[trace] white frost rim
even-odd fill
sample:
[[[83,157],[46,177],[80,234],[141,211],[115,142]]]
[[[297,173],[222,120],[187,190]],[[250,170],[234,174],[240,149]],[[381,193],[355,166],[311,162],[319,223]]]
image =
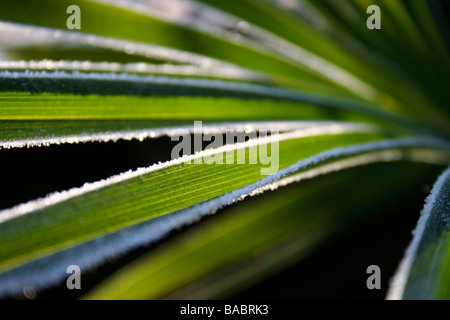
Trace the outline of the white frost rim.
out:
[[[10,220],[15,218],[67,200],[123,181],[166,168],[184,163],[187,163],[199,158],[211,156],[218,153],[223,153],[240,149],[274,142],[275,140],[282,141],[313,136],[352,133],[374,132],[376,130],[372,126],[357,124],[330,124],[332,125],[306,128],[274,136],[268,136],[252,140],[242,143],[237,143],[233,145],[227,145],[214,149],[205,150],[189,156],[185,156],[162,163],[152,165],[146,168],[139,168],[134,171],[128,171],[111,177],[106,179],[91,183],[85,183],[82,187],[74,188],[65,191],[52,193],[45,197],[18,205],[12,208],[0,211],[0,223]]]

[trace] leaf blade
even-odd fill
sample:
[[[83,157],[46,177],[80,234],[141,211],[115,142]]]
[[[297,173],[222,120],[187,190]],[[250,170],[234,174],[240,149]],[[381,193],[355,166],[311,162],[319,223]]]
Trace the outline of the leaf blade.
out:
[[[387,298],[395,300],[400,299],[412,300],[419,299],[450,299],[450,270],[448,267],[450,259],[450,203],[449,199],[450,189],[450,167],[438,179],[426,201],[423,211],[414,232],[414,236],[396,273],[392,281]]]

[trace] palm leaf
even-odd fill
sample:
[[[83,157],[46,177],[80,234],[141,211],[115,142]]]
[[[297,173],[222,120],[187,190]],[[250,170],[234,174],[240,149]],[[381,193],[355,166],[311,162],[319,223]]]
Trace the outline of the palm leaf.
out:
[[[198,224],[191,233],[181,234],[129,266],[93,291],[89,298],[223,297],[285,267],[338,232],[342,232],[359,220],[358,213],[370,208],[375,212],[393,192],[401,196],[450,161],[448,93],[450,62],[444,28],[445,22],[436,10],[437,1],[375,1],[383,10],[383,29],[375,31],[365,29],[365,9],[374,1],[350,0],[338,4],[332,0],[283,2],[264,0],[186,1],[177,19],[151,2],[123,1],[2,1],[0,13],[0,66],[0,157],[12,148],[44,148],[50,145],[175,137],[182,131],[185,137],[215,133],[220,137],[230,128],[252,133],[278,129],[279,135],[217,147],[190,155],[110,177],[65,191],[57,190],[47,196],[0,210],[0,296],[15,294],[27,285],[39,288],[64,282],[66,264],[79,264],[85,272],[137,247],[163,241],[167,234],[249,196],[297,182],[295,186],[253,198],[247,210],[231,206],[212,221]],[[414,298],[419,287],[431,298],[446,298],[445,287],[438,284],[447,274],[431,270],[443,270],[449,243],[428,226],[419,240],[422,250],[411,268],[403,298]],[[263,147],[278,153],[275,172],[260,176],[267,163],[237,164],[235,151],[245,150],[245,159],[250,159]],[[357,176],[374,181],[370,192],[356,202],[346,196],[347,185],[359,186]],[[76,4],[82,9],[82,30],[68,31],[65,22],[66,7]],[[261,249],[270,258],[259,266],[250,257]],[[218,155],[227,165],[201,163],[204,156]],[[333,191],[335,206],[320,204],[323,193]],[[442,214],[444,206],[426,207],[424,216]],[[192,120],[204,120],[203,132],[192,131]],[[168,282],[167,278],[182,264],[183,270]],[[410,169],[418,172],[414,179],[409,176]],[[429,264],[431,254],[439,263]],[[203,258],[214,255],[206,264]],[[243,248],[232,249],[238,242]],[[280,150],[273,149],[276,140]]]
[[[108,279],[84,298],[91,299],[155,299],[169,297],[175,298],[204,299],[223,297],[230,294],[237,288],[241,289],[262,275],[271,273],[287,264],[289,260],[300,259],[321,242],[349,224],[364,218],[359,216],[363,210],[365,215],[375,214],[370,208],[373,192],[377,193],[376,202],[381,199],[385,201],[394,194],[398,183],[405,189],[404,170],[411,169],[407,164],[401,169],[392,163],[390,169],[375,167],[353,169],[297,185],[266,196],[260,201],[256,201],[205,223],[206,225],[170,241],[160,248],[134,262]],[[363,191],[354,193],[353,197],[345,196],[342,191],[348,183],[358,183]],[[369,183],[358,180],[358,173],[371,170],[370,175],[365,175],[376,188],[370,188]],[[343,212],[337,212],[332,205],[343,201],[347,204]],[[391,170],[396,170],[397,182],[387,178]],[[318,206],[319,199],[326,193],[327,201]],[[309,174],[313,176],[319,172],[313,169]],[[216,255],[217,250],[221,250],[222,254]],[[423,169],[416,165],[419,173]],[[303,179],[308,175],[301,174]],[[378,188],[381,184],[385,188]]]
[[[450,211],[449,206],[450,202],[448,198],[449,192],[449,179],[450,171],[448,168],[439,178],[428,197],[417,226],[414,232],[414,237],[403,258],[398,271],[393,280],[388,298],[393,299],[450,299],[450,278],[448,265],[449,257],[449,221],[448,216]]]

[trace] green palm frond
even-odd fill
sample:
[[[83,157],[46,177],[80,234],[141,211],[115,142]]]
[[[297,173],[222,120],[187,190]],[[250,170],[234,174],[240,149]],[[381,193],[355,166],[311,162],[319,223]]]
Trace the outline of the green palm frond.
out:
[[[21,203],[8,203],[9,182],[2,181],[5,198],[0,207],[0,297],[10,297],[28,287],[38,290],[65,284],[67,265],[78,265],[86,274],[142,246],[147,251],[115,273],[103,273],[83,298],[103,299],[226,298],[297,262],[336,235],[356,227],[361,220],[369,223],[392,203],[408,200],[408,195],[450,164],[450,66],[448,24],[439,0],[290,0],[188,0],[184,1],[92,0],[1,0],[0,11],[0,159],[28,148],[46,153],[60,145],[115,143],[133,139],[154,147],[139,157],[147,166],[117,173],[62,189],[55,188]],[[449,299],[448,250],[448,170],[439,179],[428,198],[415,235],[391,287],[388,298],[421,299]],[[173,152],[175,138],[223,137],[230,128],[250,135],[275,130],[271,135],[199,147],[186,156],[169,159],[158,154]],[[371,30],[366,27],[367,9],[372,4],[382,8],[382,29]],[[81,29],[69,30],[66,24],[70,4],[81,8]],[[257,156],[263,148],[270,154],[274,171],[267,172],[268,162]],[[195,120],[203,121],[200,133],[192,128]],[[224,164],[204,161],[214,155]],[[257,159],[253,164],[242,160]]]

